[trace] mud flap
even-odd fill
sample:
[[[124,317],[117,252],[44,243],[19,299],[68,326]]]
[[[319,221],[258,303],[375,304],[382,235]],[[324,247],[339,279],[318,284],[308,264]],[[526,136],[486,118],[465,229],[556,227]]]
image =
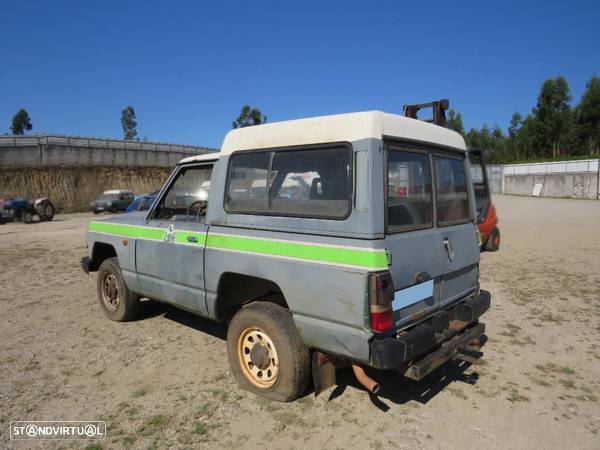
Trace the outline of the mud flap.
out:
[[[325,354],[315,351],[312,355],[312,375],[314,386],[315,397],[337,383],[336,382],[336,370],[335,366],[331,360],[329,360]]]

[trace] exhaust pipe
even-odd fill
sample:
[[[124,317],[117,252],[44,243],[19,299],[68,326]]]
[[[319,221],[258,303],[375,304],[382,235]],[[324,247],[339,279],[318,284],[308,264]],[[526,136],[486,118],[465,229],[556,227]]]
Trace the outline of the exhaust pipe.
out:
[[[358,381],[371,393],[376,394],[379,390],[379,384],[369,377],[365,372],[363,368],[357,365],[352,364],[352,368],[355,375]]]

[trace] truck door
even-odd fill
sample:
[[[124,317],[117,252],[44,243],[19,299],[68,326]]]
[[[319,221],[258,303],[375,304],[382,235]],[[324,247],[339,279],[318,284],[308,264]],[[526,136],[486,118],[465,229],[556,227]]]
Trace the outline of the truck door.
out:
[[[388,142],[386,146],[387,173],[386,218],[386,231],[385,244],[391,260],[390,270],[394,284],[395,294],[393,305],[395,326],[400,327],[411,322],[420,316],[436,308],[440,304],[441,283],[445,268],[445,261],[442,257],[444,251],[438,230],[435,225],[432,158],[429,150],[416,147]]]
[[[468,165],[464,153],[432,151],[435,180],[436,216],[436,222],[442,246],[442,258],[444,262],[444,271],[440,288],[440,305],[444,305],[468,295],[476,289],[478,280],[479,245],[475,226],[471,210]]]
[[[168,186],[162,193],[148,215],[147,226],[155,230],[153,239],[136,239],[136,267],[140,287],[146,296],[176,304],[181,307],[202,314],[207,314],[204,278],[204,258],[207,229],[205,218],[213,164],[183,165],[171,179]]]

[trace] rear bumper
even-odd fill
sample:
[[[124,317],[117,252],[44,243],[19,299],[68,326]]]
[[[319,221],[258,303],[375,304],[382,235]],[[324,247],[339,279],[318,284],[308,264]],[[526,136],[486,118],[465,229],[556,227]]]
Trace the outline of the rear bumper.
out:
[[[452,358],[459,350],[470,342],[481,337],[485,330],[485,326],[475,322],[490,308],[491,298],[490,292],[481,291],[478,297],[465,301],[447,310],[439,312],[423,323],[417,325],[405,334],[379,339],[375,338],[371,343],[371,366],[380,369],[395,369],[412,361],[423,360],[435,353],[436,361],[443,358],[442,363]]]

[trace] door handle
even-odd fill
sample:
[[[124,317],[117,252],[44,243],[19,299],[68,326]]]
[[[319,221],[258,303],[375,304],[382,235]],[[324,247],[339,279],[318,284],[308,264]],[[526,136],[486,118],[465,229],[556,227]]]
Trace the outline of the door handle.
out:
[[[448,238],[444,238],[443,240],[443,244],[445,249],[447,253],[449,262],[452,262],[454,256],[454,252],[453,247],[449,239]]]
[[[187,236],[187,238],[186,238],[188,242],[196,243],[198,242],[198,238],[195,236]]]

